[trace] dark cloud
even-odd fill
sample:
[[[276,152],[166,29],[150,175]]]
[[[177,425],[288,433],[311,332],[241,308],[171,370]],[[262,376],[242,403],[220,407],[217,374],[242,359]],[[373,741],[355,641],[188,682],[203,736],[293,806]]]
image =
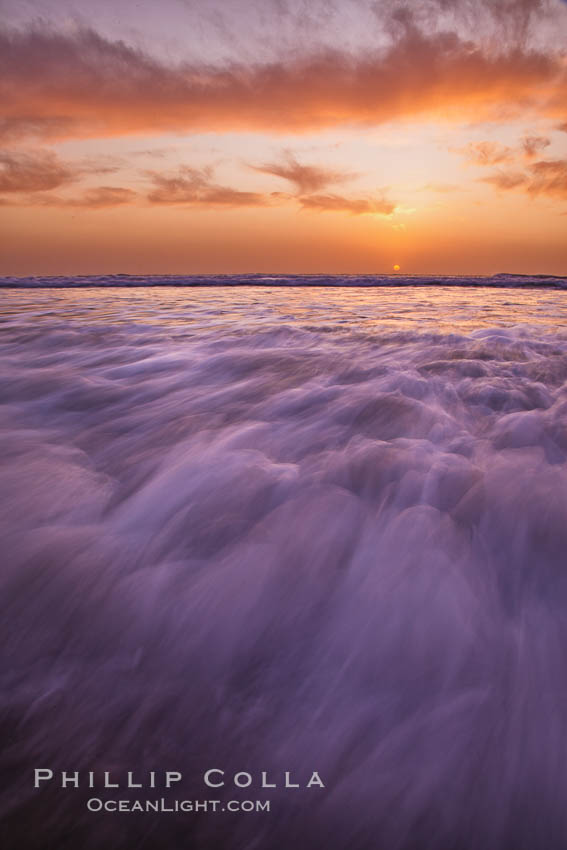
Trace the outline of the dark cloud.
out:
[[[328,49],[263,64],[233,64],[222,67],[183,64],[168,66],[119,41],[109,41],[90,29],[66,35],[43,27],[0,33],[0,119],[8,129],[43,131],[47,134],[94,136],[164,131],[249,129],[291,132],[355,123],[371,125],[406,117],[427,116],[450,120],[498,118],[533,112],[564,116],[567,72],[560,53],[516,46],[500,50],[477,44],[454,31],[426,31],[407,10],[397,18],[398,33],[391,43],[357,54]],[[533,4],[521,4],[529,18]]]

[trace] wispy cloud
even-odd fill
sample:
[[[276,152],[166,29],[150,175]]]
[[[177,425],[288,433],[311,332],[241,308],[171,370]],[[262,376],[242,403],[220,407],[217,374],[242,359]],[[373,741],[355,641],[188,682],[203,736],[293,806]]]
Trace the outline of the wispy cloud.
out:
[[[528,158],[534,157],[551,144],[551,140],[547,137],[541,136],[530,135],[523,138],[521,143],[524,155]]]
[[[74,168],[64,163],[51,151],[38,150],[40,151],[0,151],[0,193],[12,193],[46,191],[56,189],[77,179],[77,173]]]
[[[465,147],[458,150],[464,157],[470,163],[483,166],[499,164],[512,161],[515,157],[515,151],[511,148],[495,142],[487,141],[482,141],[478,142],[471,142]]]
[[[371,198],[353,199],[334,194],[315,194],[303,196],[299,199],[301,206],[305,209],[321,212],[346,212],[354,215],[375,214],[388,216],[392,214],[396,208],[395,204],[384,198]]]
[[[251,167],[255,170],[282,178],[292,183],[295,187],[297,193],[301,195],[319,191],[331,185],[345,182],[357,176],[351,172],[340,171],[313,165],[303,164],[299,162],[293,153],[286,150],[279,161]]]
[[[280,170],[278,166],[262,168],[266,173],[284,177],[295,184],[298,191],[294,194],[276,191],[261,193],[224,185],[216,181],[213,166],[198,168],[182,165],[174,171],[162,172],[154,170],[143,172],[150,181],[150,189],[142,195],[129,187],[105,185],[87,188],[73,194],[58,194],[54,191],[76,184],[85,175],[112,173],[120,168],[111,158],[86,158],[77,163],[66,163],[50,151],[38,150],[21,152],[0,152],[0,204],[89,209],[93,210],[146,201],[152,205],[170,205],[215,208],[263,207],[299,203],[301,208],[322,212],[332,211],[356,214],[376,214],[389,215],[396,209],[394,204],[382,196],[367,198],[352,198],[330,193],[326,194],[313,191],[347,179],[347,175],[302,165],[290,156]]]
[[[541,195],[562,200],[567,200],[567,160],[540,160],[531,164],[523,171],[505,171],[482,178],[483,182],[491,184],[502,190],[521,190],[533,197]]]
[[[292,194],[280,192],[260,193],[241,190],[216,183],[212,167],[200,169],[182,166],[175,173],[163,174],[153,171],[147,173],[153,184],[153,188],[146,197],[153,204],[161,204],[212,207],[246,207],[273,206],[298,202],[301,208],[319,212],[344,212],[357,215],[366,214],[389,215],[395,211],[396,205],[382,196],[371,198],[350,198],[335,194],[316,193],[307,191],[303,194]],[[292,159],[288,179],[304,190],[314,187],[323,187],[334,181],[329,172],[305,166],[300,166]],[[279,169],[261,168],[266,172],[280,177]]]
[[[120,163],[113,157],[88,157],[75,162],[65,162],[51,150],[41,149],[25,149],[21,150],[8,150],[0,151],[0,193],[38,193],[51,191],[78,181],[87,175],[98,175],[114,173],[120,169]]]
[[[29,138],[40,138],[47,141],[54,138],[61,138],[73,134],[73,120],[55,115],[29,116],[18,114],[12,114],[0,118],[0,143],[7,146]]]
[[[197,169],[186,166],[181,166],[176,173],[165,175],[155,171],[147,173],[151,178],[154,187],[147,196],[149,201],[154,204],[168,204],[236,207],[241,206],[263,206],[269,203],[268,196],[258,193],[240,190],[214,183],[212,168]]]
[[[533,134],[526,134],[515,147],[505,146],[495,142],[485,141],[471,143],[465,147],[458,149],[467,161],[481,167],[506,166],[478,179],[503,191],[520,190],[532,197],[541,195],[561,199],[567,198],[567,160],[559,159],[536,159],[551,143],[550,137]]]
[[[137,193],[129,188],[113,186],[101,186],[88,189],[73,197],[65,197],[49,194],[36,195],[26,198],[27,204],[36,205],[95,210],[118,206],[132,203],[137,197]]]
[[[528,182],[528,178],[524,173],[517,171],[501,171],[479,179],[483,182],[490,184],[501,190],[508,190],[520,188],[525,188]]]
[[[561,160],[541,160],[532,164],[529,168],[530,181],[528,187],[528,192],[535,195],[544,194],[548,196],[567,199],[567,159]]]

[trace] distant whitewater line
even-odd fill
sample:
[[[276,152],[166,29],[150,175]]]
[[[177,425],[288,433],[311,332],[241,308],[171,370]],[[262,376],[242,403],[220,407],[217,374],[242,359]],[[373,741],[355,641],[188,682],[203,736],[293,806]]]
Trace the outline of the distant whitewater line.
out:
[[[211,287],[228,286],[301,287],[376,287],[435,286],[513,288],[546,288],[567,289],[567,276],[500,274],[491,276],[395,275],[334,275],[320,274],[298,275],[269,275],[256,273],[237,275],[103,275],[0,277],[0,288],[76,288],[99,287],[192,287],[207,286]]]

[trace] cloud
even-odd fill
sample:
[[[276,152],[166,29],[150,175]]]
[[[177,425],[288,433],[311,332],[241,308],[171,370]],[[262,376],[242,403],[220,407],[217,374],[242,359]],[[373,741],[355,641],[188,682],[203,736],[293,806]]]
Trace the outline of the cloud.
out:
[[[77,181],[85,174],[111,172],[118,169],[110,160],[86,159],[78,164],[65,164],[51,151],[29,151],[21,153],[0,153],[0,192],[9,197],[0,197],[0,205],[44,206],[68,208],[99,209],[129,204],[139,199],[138,193],[129,188],[117,186],[102,186],[84,189],[79,195],[69,196],[54,194],[53,190],[64,187]],[[300,195],[273,191],[269,194],[246,191],[215,183],[213,167],[197,168],[182,165],[176,172],[164,174],[156,171],[147,171],[152,187],[145,197],[150,204],[237,208],[272,206],[298,201],[302,208],[321,212],[334,211],[356,214],[375,214],[390,215],[396,206],[382,197],[354,199],[334,194],[324,194],[308,191]],[[334,173],[308,166],[301,166],[289,159],[294,177],[286,177],[304,190],[322,187],[339,179]],[[266,169],[270,173],[277,172]]]
[[[533,197],[541,195],[567,201],[567,160],[563,160],[539,160],[529,165],[525,171],[503,172],[483,178],[483,182],[491,184],[502,190],[521,190]]]
[[[113,155],[99,155],[95,156],[85,156],[75,163],[74,166],[77,176],[81,176],[91,174],[103,175],[115,173],[128,164],[128,159]]]
[[[524,154],[527,158],[531,158],[535,156],[551,144],[551,140],[548,137],[536,136],[531,135],[523,138],[521,142]]]
[[[28,197],[27,202],[35,205],[90,209],[94,210],[118,206],[130,203],[136,199],[137,193],[129,188],[110,186],[102,186],[85,190],[81,195],[68,198],[46,194],[45,195]]]
[[[529,112],[563,116],[567,88],[565,63],[558,52],[514,46],[499,51],[464,38],[456,31],[424,31],[409,13],[397,17],[397,33],[391,43],[356,54],[330,48],[262,64],[229,64],[223,67],[189,64],[167,65],[120,41],[111,41],[89,29],[64,34],[39,25],[27,30],[0,32],[0,115],[5,132],[34,132],[52,137],[117,135],[160,131],[265,130],[290,133],[348,124],[375,125],[395,119],[424,116],[446,120],[504,118]]]
[[[466,160],[474,165],[483,166],[500,165],[516,161],[522,157],[527,160],[532,159],[552,143],[548,137],[535,135],[527,135],[522,138],[517,147],[506,146],[496,142],[488,141],[472,142],[463,148],[455,149],[459,153],[463,154]]]
[[[319,212],[333,211],[354,214],[374,214],[389,215],[395,211],[396,205],[382,197],[355,199],[334,194],[310,193],[291,195],[287,193],[274,191],[268,194],[244,191],[220,185],[214,182],[214,173],[212,168],[197,169],[182,165],[175,174],[164,175],[155,171],[147,172],[153,183],[154,188],[149,192],[147,199],[154,204],[169,204],[209,206],[242,207],[250,206],[254,207],[279,205],[297,201],[301,208]],[[306,176],[302,171],[300,176],[296,174],[294,182],[298,185],[298,180],[303,187],[326,185],[328,181],[323,180],[322,174]],[[267,173],[276,173],[270,169]]]
[[[73,119],[54,116],[37,117],[21,115],[10,115],[0,119],[0,144],[12,144],[24,139],[37,138],[44,140],[54,139],[72,135],[73,131]]]
[[[31,152],[27,151],[23,152],[0,151],[0,192],[7,193],[46,191],[52,190],[69,183],[77,179],[77,172],[71,167],[60,161],[53,152],[40,150]]]
[[[371,199],[353,199],[344,197],[334,194],[314,194],[300,197],[299,200],[302,208],[322,212],[332,211],[335,212],[347,212],[356,215],[371,214],[390,215],[397,209],[395,204],[383,198]]]
[[[480,166],[489,166],[510,164],[514,167],[501,169],[478,180],[491,185],[502,191],[520,190],[532,197],[541,195],[561,199],[567,199],[567,160],[553,159],[534,159],[551,144],[551,139],[546,136],[526,134],[516,147],[510,147],[487,141],[472,143],[458,150],[471,162]]]
[[[537,195],[541,194],[562,199],[567,199],[567,159],[562,160],[542,160],[534,163],[530,167],[530,171],[531,179],[527,190],[532,194]]]
[[[78,181],[85,175],[96,174],[110,174],[120,169],[120,162],[114,157],[87,157],[77,162],[63,162],[53,151],[42,149],[26,149],[19,151],[0,151],[0,193],[8,193],[12,194],[48,192]]]
[[[528,178],[524,173],[520,172],[509,171],[507,172],[501,172],[479,179],[483,182],[494,185],[497,188],[503,190],[508,190],[527,186]]]
[[[499,164],[512,161],[514,158],[514,150],[507,146],[502,145],[498,143],[489,141],[482,141],[480,142],[471,142],[465,147],[457,150],[465,156],[465,159],[470,163],[483,166]]]
[[[252,166],[254,170],[286,179],[294,185],[300,195],[319,191],[330,185],[344,182],[357,176],[350,172],[342,172],[311,165],[300,164],[291,152],[285,152],[280,162],[268,163],[258,166]]]
[[[192,13],[187,22],[195,31],[198,27],[200,39],[207,42],[208,51],[220,51],[233,60],[241,55],[269,58],[287,56],[317,45],[325,49],[352,43],[369,46],[377,39],[397,38],[410,21],[428,33],[450,28],[470,40],[492,42],[504,47],[525,45],[535,38],[543,22],[554,34],[564,11],[559,0],[418,0],[285,0],[200,0],[177,0]]]
[[[269,203],[269,198],[265,195],[253,192],[242,191],[213,183],[212,168],[196,169],[185,166],[181,166],[175,175],[163,175],[157,172],[148,172],[154,185],[154,189],[148,194],[148,200],[155,204],[175,204],[234,207],[245,206],[263,206]]]

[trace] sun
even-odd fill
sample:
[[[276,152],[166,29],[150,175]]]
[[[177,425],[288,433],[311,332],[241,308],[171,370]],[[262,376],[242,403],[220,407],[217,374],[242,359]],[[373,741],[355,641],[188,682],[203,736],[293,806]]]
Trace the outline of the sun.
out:
[[[395,264],[393,267],[393,271],[396,272],[400,271],[400,266],[399,264]]]

